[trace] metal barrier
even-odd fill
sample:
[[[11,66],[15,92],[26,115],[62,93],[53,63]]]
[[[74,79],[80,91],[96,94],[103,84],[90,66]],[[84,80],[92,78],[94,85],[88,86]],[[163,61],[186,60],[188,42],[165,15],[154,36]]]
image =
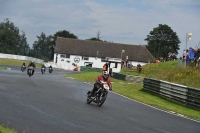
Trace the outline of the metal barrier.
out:
[[[83,66],[81,66],[80,69],[80,71],[91,72],[102,72],[102,69],[100,68],[95,68]]]
[[[143,85],[143,90],[144,90],[155,93],[163,97],[165,97],[171,100],[194,108],[200,110],[200,89],[190,88],[186,86],[181,85],[168,82],[162,80],[158,80],[146,78],[144,78]]]

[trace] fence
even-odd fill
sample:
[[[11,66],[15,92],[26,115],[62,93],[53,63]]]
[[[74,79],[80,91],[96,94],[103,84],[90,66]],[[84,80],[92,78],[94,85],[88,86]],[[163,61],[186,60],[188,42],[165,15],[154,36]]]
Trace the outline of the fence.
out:
[[[156,94],[160,96],[165,97],[171,100],[182,104],[188,106],[195,108],[199,110],[200,110],[200,90],[181,85],[168,82],[165,81],[152,79],[144,78],[143,85],[143,90],[145,90]]]
[[[89,72],[102,72],[102,69],[100,68],[95,68],[91,67],[81,66],[80,69],[80,71]]]

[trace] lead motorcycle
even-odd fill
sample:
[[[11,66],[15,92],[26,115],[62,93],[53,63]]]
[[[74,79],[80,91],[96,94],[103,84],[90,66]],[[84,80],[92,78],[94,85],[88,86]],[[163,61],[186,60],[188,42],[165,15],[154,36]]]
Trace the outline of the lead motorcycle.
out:
[[[87,96],[87,104],[90,104],[92,102],[97,103],[98,107],[100,107],[105,101],[107,97],[108,91],[110,88],[107,83],[108,82],[100,81],[100,85],[101,84],[99,88],[92,97],[90,97],[88,96],[91,92],[90,91],[86,94],[89,94]]]
[[[35,69],[31,66],[29,66],[27,70],[27,74],[29,75],[30,78],[33,74],[33,69]]]

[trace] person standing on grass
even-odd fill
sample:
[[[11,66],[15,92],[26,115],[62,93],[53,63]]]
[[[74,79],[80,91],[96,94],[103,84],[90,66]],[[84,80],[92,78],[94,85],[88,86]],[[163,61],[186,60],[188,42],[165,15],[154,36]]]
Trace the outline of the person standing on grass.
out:
[[[190,54],[188,48],[186,51],[186,66],[190,66]]]

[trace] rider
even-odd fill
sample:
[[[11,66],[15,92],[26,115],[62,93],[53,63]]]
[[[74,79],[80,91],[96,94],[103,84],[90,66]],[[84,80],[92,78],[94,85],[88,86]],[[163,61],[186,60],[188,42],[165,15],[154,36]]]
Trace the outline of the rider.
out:
[[[51,65],[49,67],[49,71],[51,67],[52,72],[53,70],[53,69]]]
[[[23,62],[22,67],[24,66],[25,68],[26,64],[24,63]]]
[[[101,76],[99,76],[95,79],[96,81],[96,83],[95,83],[93,88],[91,92],[92,93],[88,92],[88,96],[90,96],[90,97],[94,95],[94,93],[98,90],[101,85],[100,82],[100,80],[106,82],[107,82],[108,85],[110,89],[108,90],[112,91],[112,85],[109,78],[109,74],[108,71],[103,71]]]
[[[42,68],[44,68],[44,72],[45,72],[46,66],[43,64],[41,68],[41,72],[42,70]]]
[[[28,67],[32,66],[34,68],[32,72],[32,76],[34,74],[34,70],[36,67],[34,63],[34,61],[30,61],[32,62],[28,65]],[[28,74],[28,71],[27,72]]]

